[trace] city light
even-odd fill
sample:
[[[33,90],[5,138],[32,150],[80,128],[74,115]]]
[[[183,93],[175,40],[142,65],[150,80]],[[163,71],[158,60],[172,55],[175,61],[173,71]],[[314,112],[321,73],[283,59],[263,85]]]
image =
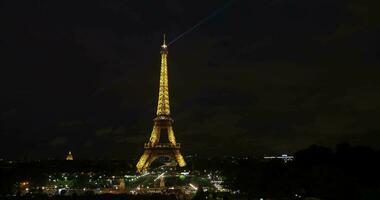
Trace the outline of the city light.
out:
[[[198,190],[198,188],[192,184],[191,183],[189,184],[194,190]]]
[[[162,177],[162,175],[163,177],[166,172],[163,172],[163,173],[158,176],[158,177],[153,180],[156,181]]]

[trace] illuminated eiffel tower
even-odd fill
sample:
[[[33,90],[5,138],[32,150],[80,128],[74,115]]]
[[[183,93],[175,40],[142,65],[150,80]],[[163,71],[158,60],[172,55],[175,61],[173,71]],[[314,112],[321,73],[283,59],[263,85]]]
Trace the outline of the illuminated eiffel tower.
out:
[[[149,142],[144,144],[144,153],[141,157],[136,166],[138,172],[146,170],[150,165],[153,161],[160,157],[168,157],[174,159],[178,164],[181,167],[185,166],[186,164],[183,157],[180,152],[180,143],[177,143],[175,137],[174,132],[172,127],[173,121],[170,114],[169,96],[167,62],[168,48],[165,41],[165,34],[163,44],[161,47],[161,64],[160,77],[159,94],[157,110],[157,115],[154,119],[154,124],[152,132],[150,137]],[[168,143],[164,143],[160,142],[160,137],[166,132],[168,140]]]

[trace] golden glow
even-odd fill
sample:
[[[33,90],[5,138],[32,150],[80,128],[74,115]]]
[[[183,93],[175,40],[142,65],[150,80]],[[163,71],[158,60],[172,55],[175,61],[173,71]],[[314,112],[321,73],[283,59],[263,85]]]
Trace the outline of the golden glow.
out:
[[[160,75],[159,94],[157,110],[157,115],[165,115],[169,116],[170,115],[169,96],[168,79],[167,64],[167,55],[168,53],[166,47],[164,47],[165,43],[164,42],[163,48],[161,52],[161,68]]]
[[[158,143],[160,135],[160,129],[156,126],[153,127],[153,128],[149,142],[151,145],[156,145],[154,144]]]
[[[25,186],[29,186],[29,182],[27,181],[23,181],[25,182],[21,182],[20,185],[20,186],[25,187]]]
[[[72,151],[69,151],[67,157],[66,155],[66,160],[73,160],[73,156],[71,152]]]
[[[145,166],[146,162],[150,155],[146,150],[143,155],[141,157],[136,166],[137,167],[137,171],[140,172],[144,169],[144,164]]]
[[[174,134],[173,128],[171,127],[172,126],[168,127],[168,137],[171,144],[176,145],[176,140]]]
[[[175,155],[176,160],[179,166],[182,167],[186,166],[186,163],[183,157],[179,151],[180,150],[176,150]]]
[[[174,158],[180,167],[187,165],[183,157],[180,152],[180,144],[176,142],[174,132],[172,126],[173,121],[170,116],[169,94],[168,83],[167,56],[168,52],[167,47],[164,35],[164,40],[161,51],[161,65],[160,76],[159,93],[157,109],[157,116],[154,121],[154,124],[149,141],[149,142],[144,144],[145,151],[136,165],[137,172],[141,172],[147,169],[153,161],[160,157],[164,156]],[[160,139],[161,133],[166,131],[168,135],[169,143],[160,143]]]

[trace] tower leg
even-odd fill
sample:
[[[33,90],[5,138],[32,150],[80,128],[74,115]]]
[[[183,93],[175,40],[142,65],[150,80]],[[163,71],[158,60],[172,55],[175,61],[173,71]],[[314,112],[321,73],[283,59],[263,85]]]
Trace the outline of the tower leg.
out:
[[[143,170],[144,170],[148,169],[151,164],[157,157],[154,152],[152,152],[146,162],[144,166],[143,165]]]
[[[176,144],[176,140],[174,134],[173,128],[170,126],[170,128],[169,126],[167,130],[168,132],[168,136],[170,143],[172,143],[174,146]]]
[[[151,134],[150,141],[149,139],[150,144],[154,145],[154,144],[158,143],[158,142],[160,138],[160,128],[156,126],[154,126]]]
[[[179,167],[183,167],[186,166],[186,163],[179,149],[174,149],[176,150],[159,151],[145,150],[144,154],[141,157],[139,161],[136,166],[137,168],[137,172],[141,172],[147,169],[148,169],[152,162],[154,162],[156,159],[160,157],[167,156],[172,157],[170,158],[175,159],[179,166]]]
[[[146,150],[145,150],[143,154],[137,164],[136,163],[137,172],[142,172],[140,171],[145,170],[145,166],[146,166],[148,159],[149,161],[152,153],[153,152]]]
[[[184,159],[179,150],[175,150],[174,152],[175,158],[179,166],[182,167],[186,166],[186,163]]]

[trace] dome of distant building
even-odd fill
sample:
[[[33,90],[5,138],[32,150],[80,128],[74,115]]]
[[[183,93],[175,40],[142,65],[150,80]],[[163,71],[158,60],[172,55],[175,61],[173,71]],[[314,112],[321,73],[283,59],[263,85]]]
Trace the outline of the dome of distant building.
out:
[[[67,157],[66,155],[66,160],[73,160],[73,156],[71,152],[72,151],[69,151]]]

